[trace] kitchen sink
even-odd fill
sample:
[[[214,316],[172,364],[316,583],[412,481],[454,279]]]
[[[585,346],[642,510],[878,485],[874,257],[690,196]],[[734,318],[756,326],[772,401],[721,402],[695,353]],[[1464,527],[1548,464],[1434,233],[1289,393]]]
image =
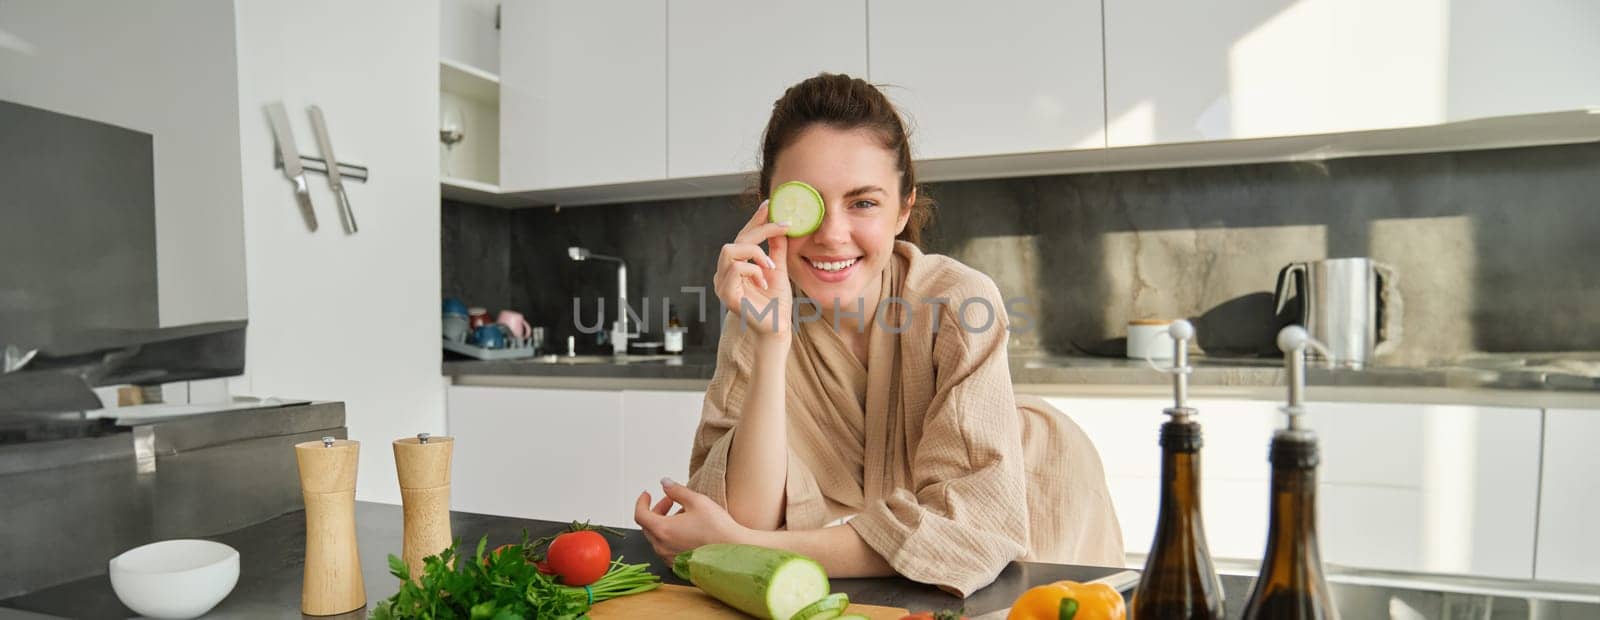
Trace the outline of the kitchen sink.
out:
[[[551,354],[530,358],[529,361],[536,363],[563,365],[617,364],[622,365],[640,363],[657,363],[681,360],[681,356],[664,354],[646,355],[578,355],[572,356]]]

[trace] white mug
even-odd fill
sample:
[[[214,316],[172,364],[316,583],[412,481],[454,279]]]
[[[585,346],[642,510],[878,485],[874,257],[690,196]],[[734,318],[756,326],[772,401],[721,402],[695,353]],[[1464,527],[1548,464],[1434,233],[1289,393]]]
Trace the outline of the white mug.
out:
[[[1174,355],[1174,343],[1168,331],[1172,321],[1153,319],[1130,320],[1127,325],[1127,337],[1126,356],[1131,359],[1172,359]]]

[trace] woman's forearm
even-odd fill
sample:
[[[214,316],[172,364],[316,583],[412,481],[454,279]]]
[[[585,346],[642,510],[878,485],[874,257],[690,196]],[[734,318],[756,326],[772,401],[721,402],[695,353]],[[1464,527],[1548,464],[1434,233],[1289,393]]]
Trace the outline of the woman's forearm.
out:
[[[894,575],[895,571],[884,558],[869,546],[850,525],[840,525],[814,530],[750,531],[745,543],[786,550],[805,555],[820,562],[831,578],[875,577]]]
[[[726,478],[727,511],[743,526],[756,530],[775,530],[783,521],[788,459],[787,424],[785,408],[785,370],[790,344],[786,338],[758,343],[751,383],[731,445]]]

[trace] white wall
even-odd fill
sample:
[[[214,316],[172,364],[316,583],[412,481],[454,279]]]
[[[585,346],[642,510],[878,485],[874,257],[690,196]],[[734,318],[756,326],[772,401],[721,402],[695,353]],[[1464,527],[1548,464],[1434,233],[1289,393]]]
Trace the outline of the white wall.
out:
[[[440,225],[437,151],[439,26],[439,0],[379,1],[241,0],[237,2],[239,149],[234,159],[242,164],[250,327],[246,378],[236,384],[235,392],[346,401],[351,438],[363,442],[357,496],[363,500],[399,501],[390,441],[420,432],[444,432],[444,405],[439,351]],[[296,209],[290,183],[272,165],[273,141],[263,106],[278,99],[285,102],[301,153],[317,153],[305,107],[315,103],[323,109],[339,160],[371,167],[370,182],[346,184],[361,231],[344,235],[325,179],[313,175],[310,192],[321,226],[315,234],[306,230]]]
[[[137,130],[152,135],[159,307],[161,325],[244,318],[246,313],[245,255],[242,242],[241,179],[237,161],[239,131],[232,3],[207,0],[160,0],[137,2],[58,2],[50,0],[0,1],[0,30],[26,45],[0,46],[0,99]]]

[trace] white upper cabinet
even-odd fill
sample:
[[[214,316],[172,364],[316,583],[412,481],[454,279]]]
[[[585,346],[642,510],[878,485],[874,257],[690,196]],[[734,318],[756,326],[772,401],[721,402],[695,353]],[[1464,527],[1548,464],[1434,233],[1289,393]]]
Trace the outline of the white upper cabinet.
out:
[[[1394,2],[1382,0],[1327,0],[1334,6],[1333,50],[1338,61],[1334,93],[1339,121],[1333,129],[1347,131],[1429,125],[1491,117],[1575,110],[1600,105],[1600,72],[1594,64],[1600,59],[1600,3],[1565,0],[1528,0],[1510,3],[1497,0],[1435,0],[1428,2]]]
[[[1184,0],[819,0],[812,2],[750,2],[746,0],[530,0],[504,3],[502,14],[499,189],[533,201],[585,204],[732,193],[758,165],[760,140],[773,105],[787,87],[822,71],[859,75],[880,86],[909,118],[915,158],[929,162],[923,180],[943,180],[1584,142],[1600,138],[1600,98],[1600,3],[1571,0],[1415,0],[1235,0],[1221,3]],[[470,132],[459,153],[475,153]],[[489,183],[492,172],[469,176]]]
[[[885,91],[913,121],[915,157],[932,159],[1105,147],[1100,0],[1006,0],[988,3],[956,0],[870,0],[868,26],[870,81],[887,86]]]
[[[1179,0],[1120,0],[1105,4],[1105,97],[1108,143],[1111,147],[1208,140],[1278,136],[1331,131],[1335,116],[1331,100],[1334,62],[1331,38],[1333,11],[1328,0],[1242,0],[1230,2],[1186,2]]]
[[[1580,0],[1522,0],[1514,3],[1497,0],[1453,0],[1449,7],[1448,72],[1445,82],[1446,113],[1450,120],[1600,107],[1600,3]]]
[[[744,0],[695,0],[671,2],[668,10],[667,155],[669,177],[682,178],[743,173],[757,169],[761,136],[774,104],[787,87],[823,71],[866,77],[866,6],[864,0],[824,0],[813,2],[751,2]]]
[[[1496,116],[1575,110],[1600,104],[1600,72],[1593,68],[1600,49],[1600,4],[1554,0],[1503,3],[1492,0],[1467,0],[1393,3],[1382,0],[1245,0],[1223,3],[1196,3],[1177,0],[1122,0],[1105,4],[1107,132],[1110,147],[1182,142],[1261,138],[1421,126]]]
[[[666,0],[597,0],[582,2],[531,0],[502,4],[501,71],[501,187],[508,191],[611,184],[663,179],[666,175]]]

